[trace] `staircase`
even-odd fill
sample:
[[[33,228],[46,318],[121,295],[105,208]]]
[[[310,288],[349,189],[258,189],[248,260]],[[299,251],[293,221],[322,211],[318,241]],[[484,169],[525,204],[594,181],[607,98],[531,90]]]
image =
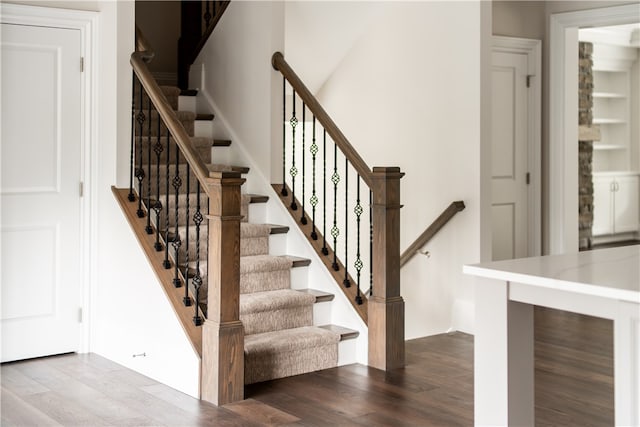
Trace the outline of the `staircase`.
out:
[[[298,284],[292,290],[291,273],[292,268],[305,268],[310,261],[293,255],[270,255],[270,239],[289,231],[287,227],[253,221],[250,205],[268,202],[268,196],[242,193],[240,233],[240,320],[244,327],[244,383],[248,384],[305,373],[337,366],[339,341],[357,337],[359,332],[333,325],[314,326],[314,304],[329,304],[334,296],[328,293],[306,288],[304,284]],[[159,248],[168,249],[170,261],[167,265],[175,266],[178,260],[177,288],[183,286],[185,277],[189,289],[184,298],[190,305],[195,298],[189,296],[198,294],[199,306],[205,318],[207,313],[208,256],[207,252],[208,226],[206,220],[197,228],[193,226],[194,207],[208,205],[196,190],[197,179],[182,156],[175,162],[175,141],[159,134],[158,114],[145,95],[136,94],[134,116],[139,120],[134,132],[142,153],[153,153],[142,167],[148,188],[143,187],[143,215],[149,219],[154,233],[157,229],[160,239]],[[231,141],[214,140],[210,136],[196,135],[195,129],[208,129],[202,122],[213,120],[213,116],[202,116],[189,111],[178,111],[180,88],[164,86],[161,90],[189,135],[194,148],[209,171],[235,171],[246,175],[250,169],[242,166],[211,163],[215,153],[221,158],[220,151],[231,145]],[[189,193],[183,192],[176,197],[176,176],[184,188],[189,181]],[[154,207],[164,205],[162,209],[155,216]],[[195,91],[189,91],[189,96],[195,96]],[[171,177],[171,183],[164,178]]]
[[[261,183],[273,197],[243,192],[249,167],[223,161],[232,142],[213,139],[212,114],[195,114],[195,102],[186,100],[197,92],[158,86],[146,65],[155,53],[137,29],[137,48],[130,58],[134,73],[132,92],[132,130],[129,189],[112,189],[120,204],[186,334],[200,360],[200,398],[220,405],[244,399],[243,385],[324,369],[338,365],[341,342],[357,337],[359,332],[330,324],[318,307],[332,303],[334,294],[308,288],[294,271],[308,267],[312,260],[286,253],[276,240],[289,233],[289,227],[265,223],[256,206],[267,203],[283,203],[292,217],[290,221],[309,241],[307,256],[317,257],[335,283],[368,328],[368,365],[385,370],[404,366],[404,303],[399,293],[399,182],[403,175],[397,167],[369,168],[279,53],[274,54],[272,66],[283,74],[283,95],[286,81],[293,87],[293,117],[282,117],[293,128],[291,152],[286,146],[287,136],[283,134],[283,180],[271,189]],[[313,172],[309,212],[306,207],[305,182],[308,173],[305,164],[305,114],[307,107],[313,116],[313,144],[309,147]],[[302,182],[296,191],[296,92],[302,101]],[[316,154],[322,151],[324,159],[333,150],[333,174],[328,176],[326,162],[323,168],[322,195],[316,193]],[[316,119],[325,132],[322,148],[316,144]],[[344,166],[344,177],[338,173],[338,149]],[[291,170],[291,188],[285,178],[284,170]],[[326,136],[332,139],[332,149],[327,146]],[[334,223],[327,228],[331,211]]]

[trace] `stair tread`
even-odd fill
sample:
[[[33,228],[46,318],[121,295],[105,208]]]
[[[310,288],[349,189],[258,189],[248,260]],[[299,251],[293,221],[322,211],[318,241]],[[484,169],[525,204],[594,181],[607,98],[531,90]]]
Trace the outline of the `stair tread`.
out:
[[[357,338],[359,335],[359,331],[344,327],[331,324],[319,326],[319,328],[325,329],[331,331],[340,335],[340,340],[343,341]]]
[[[340,340],[340,335],[333,331],[323,328],[312,326],[305,326],[297,328],[253,334],[245,336],[245,355],[266,352],[276,352],[293,351],[307,349],[329,344],[337,344]]]
[[[264,203],[268,202],[269,198],[269,196],[257,194],[247,194],[245,195],[249,197],[249,203]]]
[[[334,299],[335,295],[332,293],[327,292],[315,289],[311,289],[307,288],[308,289],[297,289],[298,292],[307,293],[305,294],[313,295],[316,299],[316,303],[332,301]]]
[[[231,145],[232,144],[232,140],[214,139],[213,142],[213,146],[216,147],[227,147]]]
[[[272,224],[268,224],[271,228],[271,233],[269,234],[284,234],[288,233],[289,229],[289,227],[285,225]]]
[[[179,120],[196,120],[197,114],[193,112],[189,111],[178,110],[174,110],[174,114],[175,113]],[[157,110],[151,109],[151,116],[157,116],[158,114]],[[145,115],[146,118],[149,112],[145,107],[142,111]],[[140,110],[135,110],[134,114],[135,114],[136,118],[140,112]],[[135,128],[136,132],[138,129],[138,125],[136,122]],[[142,128],[144,129],[145,124]]]
[[[169,85],[161,85],[160,88],[163,93],[164,94],[170,96],[177,96],[180,94],[180,90],[178,87]]]
[[[307,306],[315,304],[315,296],[303,293],[290,289],[273,290],[241,294],[239,303],[241,315],[251,313],[258,313]]]
[[[238,172],[242,174],[245,174],[249,172],[249,167],[241,166],[230,165],[220,164],[207,164],[207,169],[208,167],[209,171],[216,172],[233,171]]]
[[[199,137],[191,136],[190,139],[193,146],[197,148],[200,147],[210,147],[215,146],[216,142],[214,139],[206,137]],[[148,136],[138,136],[143,144],[148,142],[150,137]],[[156,136],[151,136],[151,142],[154,143],[158,140]],[[166,137],[162,136],[160,141],[164,144],[166,141]],[[170,139],[170,143],[175,143],[175,140],[172,136]]]
[[[292,268],[301,267],[307,266],[311,264],[311,259],[297,256],[289,255],[284,255],[287,259],[291,260],[292,264]]]
[[[207,121],[211,121],[214,120],[215,116],[212,114],[211,114],[200,113],[196,114],[195,120]]]
[[[187,89],[183,90],[180,90],[179,95],[182,96],[196,96],[198,92],[198,90],[196,89]]]

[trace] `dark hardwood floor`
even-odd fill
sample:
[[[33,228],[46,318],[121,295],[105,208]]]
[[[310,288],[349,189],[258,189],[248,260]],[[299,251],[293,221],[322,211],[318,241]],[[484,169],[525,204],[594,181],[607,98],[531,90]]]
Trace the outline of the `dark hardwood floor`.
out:
[[[1,368],[1,426],[63,425],[68,426],[257,426],[272,425],[329,426],[453,426],[473,424],[473,337],[462,333],[450,333],[407,342],[407,367],[387,373],[359,365],[351,365],[305,375],[248,386],[245,401],[218,408],[199,401],[96,355],[64,355],[3,364]],[[594,426],[613,425],[613,383],[611,322],[544,309],[536,309],[536,424],[544,426],[557,425]]]

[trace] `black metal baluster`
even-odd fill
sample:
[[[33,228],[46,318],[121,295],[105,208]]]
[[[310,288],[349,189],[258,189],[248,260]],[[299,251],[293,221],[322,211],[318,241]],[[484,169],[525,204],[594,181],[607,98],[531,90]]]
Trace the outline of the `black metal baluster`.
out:
[[[349,211],[348,206],[348,168],[349,164],[348,160],[345,155],[345,207],[344,205],[345,213],[345,226],[344,224],[345,232],[345,238],[344,249],[345,253],[344,264],[345,272],[343,281],[343,285],[347,288],[351,287],[351,282],[349,278],[348,271],[348,241],[349,237],[348,232],[348,215]]]
[[[177,288],[183,285],[179,277],[179,250],[181,246],[181,239],[179,233],[179,189],[183,183],[179,173],[180,152],[177,142],[176,145],[176,157],[175,161],[176,167],[175,175],[173,181],[173,187],[175,192],[174,199],[175,204],[174,208],[175,216],[175,232],[172,245],[174,249],[175,263],[174,268],[175,273],[173,281],[173,285]]]
[[[363,264],[361,259],[360,246],[360,236],[361,214],[363,213],[363,209],[360,202],[360,175],[358,174],[357,178],[356,193],[357,191],[356,198],[357,198],[356,203],[354,210],[356,217],[357,234],[356,247],[356,260],[354,264],[356,271],[356,295],[355,300],[358,305],[361,305],[363,302],[360,290],[360,286],[361,270],[363,268]]]
[[[131,124],[131,136],[130,159],[130,181],[128,199],[131,202],[135,201],[135,196],[133,192],[133,180],[135,172],[134,169],[134,148],[136,139],[135,130],[135,86],[136,76],[134,71],[132,74],[132,101]]]
[[[166,153],[167,151],[166,160],[165,183],[166,184],[165,191],[166,191],[165,200],[166,209],[165,210],[165,257],[163,263],[163,267],[166,269],[170,269],[172,266],[171,262],[169,259],[169,243],[170,221],[169,203],[170,197],[170,181],[169,177],[170,171],[170,145],[171,135],[168,128],[167,130],[166,141]]]
[[[302,115],[302,171],[302,201],[301,216],[300,220],[301,224],[306,225],[308,221],[307,220],[305,212],[305,193],[306,171],[305,161],[306,155],[305,149],[306,131],[306,106],[303,101],[302,108],[303,108]]]
[[[152,103],[150,97],[148,97],[147,110],[149,119],[147,123],[148,138],[147,141],[147,170],[149,175],[149,179],[147,181],[147,191],[145,199],[147,211],[148,212],[147,219],[147,223],[145,228],[146,234],[153,234],[153,229],[151,226],[151,219],[150,210],[152,206],[151,203],[151,178],[152,176],[151,171],[152,165],[151,167],[152,139],[151,135],[152,115],[151,113],[152,109]]]
[[[333,249],[334,253],[332,267],[335,271],[339,271],[339,266],[337,262],[337,238],[340,234],[339,229],[337,226],[337,186],[340,181],[340,177],[337,171],[337,146],[334,141],[334,171],[332,175],[331,180],[334,185],[334,193],[333,216],[333,226],[331,230],[331,234],[333,238]]]
[[[154,247],[157,252],[162,251],[164,248],[160,241],[160,213],[163,208],[160,198],[160,157],[163,151],[163,147],[161,143],[161,121],[158,119],[158,134],[156,138],[156,143],[154,147],[154,151],[156,155],[156,198],[154,202],[153,207],[155,214],[156,241],[155,242]]]
[[[370,228],[369,237],[369,260],[370,276],[369,280],[370,282],[369,295],[373,297],[373,231],[372,208],[372,192],[373,191],[369,190],[369,230]]]
[[[316,193],[316,156],[318,151],[318,147],[316,143],[316,118],[314,114],[313,118],[312,131],[313,135],[312,140],[312,144],[310,147],[310,151],[312,155],[312,196],[310,199],[310,203],[312,207],[312,228],[311,237],[314,241],[318,239],[315,223],[316,219],[316,207],[318,203],[318,199]]]
[[[326,210],[327,206],[326,187],[327,180],[326,167],[326,129],[323,129],[323,233],[323,243],[322,252],[324,256],[328,255],[328,249],[326,245]]]
[[[189,272],[190,249],[189,240],[190,204],[190,166],[188,162],[186,164],[186,188],[185,192],[186,200],[186,212],[185,217],[186,221],[185,242],[185,260],[184,275],[185,283],[188,284]],[[189,287],[185,285],[185,291],[183,299],[184,306],[191,306],[191,300],[189,296]]]
[[[288,194],[286,187],[286,79],[283,75],[283,121],[282,128],[283,136],[282,159],[282,181],[281,196],[287,196]]]
[[[193,218],[196,234],[196,257],[195,274],[192,280],[194,291],[194,303],[195,311],[193,321],[196,326],[202,325],[203,321],[202,317],[199,314],[199,303],[200,299],[199,294],[203,282],[200,271],[200,226],[204,218],[201,212],[200,194],[201,192],[200,182],[198,180],[197,184],[196,211]]]
[[[144,210],[142,208],[142,191],[145,174],[143,167],[143,155],[142,157],[143,149],[142,145],[143,135],[143,126],[146,119],[143,109],[143,99],[144,93],[142,84],[139,80],[140,109],[137,116],[139,140],[138,149],[138,167],[136,170],[136,177],[138,181],[138,204],[137,215],[139,218],[143,218],[145,214]]]
[[[292,128],[292,165],[290,169],[290,174],[292,178],[292,193],[291,202],[290,206],[293,211],[297,210],[297,205],[295,199],[295,178],[298,172],[295,163],[295,130],[298,123],[296,116],[296,101],[295,90],[293,90],[293,104],[292,117],[290,120],[290,124]]]

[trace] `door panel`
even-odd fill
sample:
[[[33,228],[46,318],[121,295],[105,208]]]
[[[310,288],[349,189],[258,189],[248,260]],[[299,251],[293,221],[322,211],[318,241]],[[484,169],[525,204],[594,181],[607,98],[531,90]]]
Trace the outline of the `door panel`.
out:
[[[499,52],[493,52],[492,57],[492,215],[493,260],[524,257],[528,255],[528,188],[526,180],[528,160],[528,132],[527,128],[528,112],[528,96],[526,84],[527,66],[527,56],[523,54]]]
[[[639,211],[638,200],[640,193],[640,188],[638,176],[620,176],[616,178],[616,182],[614,207],[615,217],[614,221],[616,233],[633,232],[638,231],[639,223]]]
[[[80,267],[80,198],[79,193],[81,149],[80,114],[80,31],[68,29],[2,24],[2,117],[1,174],[2,221],[0,232],[2,247],[2,362],[7,361],[73,351],[77,350],[80,336],[78,312],[81,302]]]

